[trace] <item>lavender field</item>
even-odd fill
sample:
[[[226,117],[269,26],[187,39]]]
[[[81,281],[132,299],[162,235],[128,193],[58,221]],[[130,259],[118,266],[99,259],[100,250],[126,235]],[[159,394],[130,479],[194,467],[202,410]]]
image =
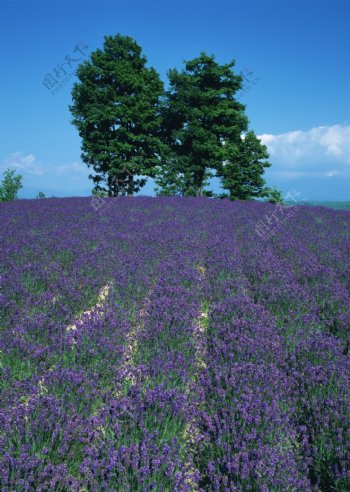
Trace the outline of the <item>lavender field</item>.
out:
[[[1,238],[0,416],[0,488],[2,492],[25,491],[350,491],[350,212],[316,207],[283,207],[265,203],[187,198],[116,198],[105,199],[98,211],[89,198],[77,198],[16,201],[0,204]]]

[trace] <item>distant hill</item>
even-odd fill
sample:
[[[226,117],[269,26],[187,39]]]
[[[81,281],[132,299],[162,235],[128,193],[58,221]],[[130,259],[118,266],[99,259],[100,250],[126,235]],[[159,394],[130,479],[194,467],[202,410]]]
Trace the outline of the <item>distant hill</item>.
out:
[[[337,210],[349,210],[350,212],[350,201],[307,201],[300,205],[315,206],[320,206],[329,208]],[[295,204],[291,202],[286,202],[286,204],[291,205]]]

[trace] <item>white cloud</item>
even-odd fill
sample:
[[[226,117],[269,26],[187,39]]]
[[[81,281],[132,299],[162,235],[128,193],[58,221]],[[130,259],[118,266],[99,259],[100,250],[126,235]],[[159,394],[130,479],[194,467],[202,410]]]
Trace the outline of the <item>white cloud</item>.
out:
[[[335,125],[333,126],[323,126],[311,129],[307,131],[293,131],[275,135],[273,134],[265,134],[258,136],[261,140],[268,148],[272,166],[269,171],[269,174],[290,179],[301,177],[319,177],[350,176],[350,125]]]
[[[26,174],[41,175],[45,174],[45,168],[37,162],[35,156],[32,154],[25,155],[23,152],[14,152],[7,158],[3,162],[1,167],[6,168],[15,169]]]
[[[29,175],[44,176],[54,175],[61,177],[70,177],[87,176],[87,166],[80,162],[75,162],[67,164],[57,165],[42,165],[33,154],[25,154],[19,151],[13,153],[1,162],[0,169],[4,170],[8,168],[17,170],[24,175],[31,176]]]
[[[53,170],[56,174],[60,176],[73,173],[77,174],[81,174],[85,176],[87,171],[87,166],[79,162],[72,162],[74,163],[57,166],[54,167]]]
[[[325,173],[326,176],[331,177],[335,176],[339,176],[340,172],[339,174],[339,171],[335,170],[331,171],[329,171]]]

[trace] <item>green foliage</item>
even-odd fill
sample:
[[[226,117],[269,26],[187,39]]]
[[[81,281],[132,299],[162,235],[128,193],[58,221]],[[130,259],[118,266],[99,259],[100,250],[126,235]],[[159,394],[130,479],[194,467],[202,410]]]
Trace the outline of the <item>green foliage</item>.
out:
[[[15,170],[6,169],[3,175],[3,180],[0,186],[0,201],[8,201],[12,200],[17,199],[17,196],[19,189],[23,188],[22,183],[22,175],[15,175]]]
[[[185,63],[185,69],[179,72],[175,69],[168,71],[170,89],[166,93],[162,108],[163,122],[162,134],[167,144],[168,154],[159,171],[156,181],[162,193],[187,194],[199,196],[203,195],[205,186],[215,170],[219,169],[226,155],[226,148],[223,142],[237,143],[242,132],[247,130],[248,120],[244,113],[244,106],[233,97],[242,87],[242,78],[233,72],[234,61],[227,64],[221,65],[216,62],[214,55],[209,56],[203,51],[199,57]]]
[[[156,178],[156,191],[157,195],[162,196],[178,195],[185,196],[192,196],[196,195],[196,189],[193,183],[191,172],[188,168],[182,168],[178,162],[176,162],[176,158],[172,158],[165,162],[163,166],[158,168],[158,172]],[[203,181],[203,185],[208,183]]]
[[[43,199],[41,198],[46,198],[46,196],[44,192],[40,191],[39,190],[37,197],[35,198]]]
[[[105,36],[103,50],[98,49],[91,54],[91,61],[86,61],[78,67],[77,74],[80,82],[74,84],[72,92],[73,104],[69,107],[73,117],[72,122],[77,128],[82,139],[82,160],[96,172],[95,176],[90,175],[94,182],[96,191],[105,191],[110,196],[135,193],[146,183],[146,179],[138,176],[152,176],[159,162],[162,145],[159,135],[161,122],[160,107],[160,98],[163,93],[163,84],[154,68],[146,67],[146,59],[140,46],[130,37],[118,34],[114,36]]]
[[[224,189],[228,190],[231,199],[247,200],[257,198],[265,195],[264,189],[265,181],[262,176],[264,172],[264,168],[271,165],[265,160],[268,156],[267,148],[262,144],[253,131],[248,131],[244,137],[241,136],[236,144],[232,144],[229,142],[225,145],[227,152],[227,160],[223,163],[219,172],[222,178],[222,184]]]
[[[267,201],[271,203],[277,204],[282,203],[284,202],[282,192],[275,187],[271,188],[265,188],[265,192],[267,197]]]
[[[213,196],[212,191],[208,190],[209,179],[215,175],[221,178],[223,188],[231,199],[245,200],[269,195],[263,178],[264,168],[269,166],[267,149],[252,131],[248,131],[248,119],[245,113],[245,106],[237,100],[236,95],[242,88],[242,77],[233,72],[234,62],[219,65],[214,56],[201,52],[199,57],[186,61],[184,70],[171,69],[168,73],[169,90],[164,93],[163,84],[154,68],[148,68],[141,48],[131,37],[118,35],[105,37],[103,50],[99,49],[92,53],[90,61],[86,61],[78,67],[77,74],[80,81],[73,86],[71,112],[73,116],[72,122],[77,128],[82,139],[82,160],[96,172],[90,176],[94,183],[94,194],[100,196],[132,195],[143,187],[148,177],[155,177],[157,195]],[[276,193],[270,196],[274,201],[278,198]]]
[[[108,196],[108,192],[106,191],[95,188],[93,188],[92,193],[93,196],[104,197]]]

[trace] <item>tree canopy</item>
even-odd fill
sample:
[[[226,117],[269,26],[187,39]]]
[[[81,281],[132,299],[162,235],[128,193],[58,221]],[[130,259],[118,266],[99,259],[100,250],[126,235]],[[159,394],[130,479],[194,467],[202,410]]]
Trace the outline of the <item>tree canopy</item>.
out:
[[[166,161],[162,168],[160,177],[157,181],[160,187],[166,192],[173,189],[180,193],[197,195],[202,195],[207,180],[213,175],[213,171],[218,171],[226,157],[227,142],[237,144],[242,132],[246,131],[248,124],[248,120],[244,112],[245,107],[233,97],[242,87],[242,78],[232,71],[233,61],[227,64],[221,65],[216,62],[214,57],[202,52],[198,58],[185,62],[185,69],[180,72],[175,69],[168,71],[170,88],[166,93],[166,98],[163,110],[163,127],[171,158]]]
[[[8,169],[4,171],[2,184],[1,182],[0,187],[0,201],[8,201],[12,200],[17,199],[18,192],[22,187],[22,175],[16,175],[15,170]]]
[[[229,196],[235,199],[245,200],[262,196],[265,196],[265,181],[263,178],[264,168],[271,166],[266,160],[268,157],[267,147],[262,144],[253,131],[250,131],[240,137],[236,145],[227,144],[227,161],[224,161],[220,167],[219,174],[222,178],[222,185],[224,189],[229,191]]]
[[[119,35],[112,37],[107,35],[104,40],[104,49],[93,52],[90,60],[80,65],[77,71],[79,82],[74,85],[72,92],[73,103],[70,107],[73,117],[73,122],[76,126],[82,139],[82,160],[97,173],[90,176],[94,181],[96,191],[107,191],[109,195],[132,194],[140,189],[146,181],[139,176],[152,176],[159,159],[162,143],[158,135],[161,123],[160,110],[160,97],[163,92],[163,85],[155,69],[146,66],[147,61],[140,46],[131,37]]]
[[[155,178],[158,194],[170,194],[199,196],[213,193],[205,189],[213,175],[219,177],[223,187],[232,199],[251,199],[268,194],[263,175],[265,168],[269,166],[267,149],[249,127],[244,105],[237,99],[237,93],[242,89],[243,79],[233,71],[234,61],[219,65],[214,56],[201,52],[199,57],[184,62],[185,66],[183,70],[172,69],[168,71],[169,86],[166,92],[159,75],[153,67],[148,67],[140,46],[131,37],[119,35],[105,37],[103,50],[98,49],[91,54],[91,60],[80,65],[77,71],[79,81],[73,85],[71,110],[74,123],[82,139],[82,159],[96,174],[90,175],[95,185],[93,193],[112,196],[131,194],[140,190],[149,176]]]

